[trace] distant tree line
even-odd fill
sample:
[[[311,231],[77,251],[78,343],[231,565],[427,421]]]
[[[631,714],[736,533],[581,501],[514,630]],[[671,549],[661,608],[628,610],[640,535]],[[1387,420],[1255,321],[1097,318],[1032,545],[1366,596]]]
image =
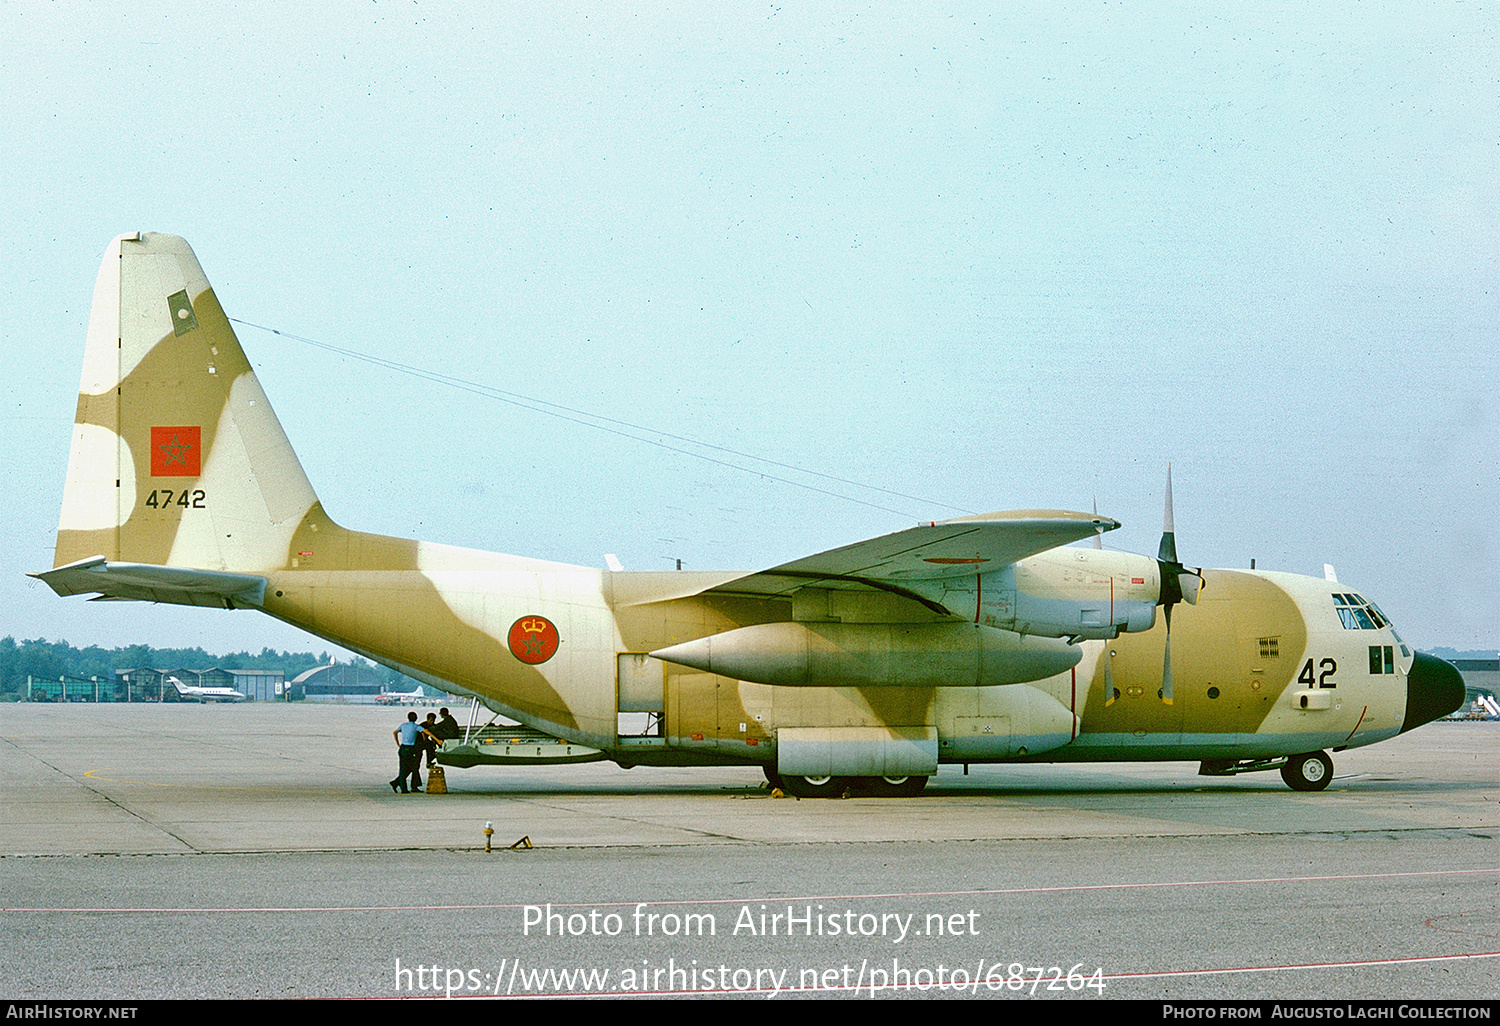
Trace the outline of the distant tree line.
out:
[[[28,675],[41,679],[56,680],[60,677],[112,679],[115,670],[143,668],[172,669],[182,668],[205,669],[216,667],[227,669],[281,670],[288,682],[306,670],[333,662],[329,654],[278,652],[268,647],[256,655],[245,651],[215,656],[198,647],[161,649],[145,645],[106,649],[95,646],[79,649],[64,641],[51,642],[41,639],[17,641],[7,636],[0,640],[0,694],[24,694]],[[389,668],[375,666],[375,672],[386,679],[390,690],[410,691],[418,683]]]

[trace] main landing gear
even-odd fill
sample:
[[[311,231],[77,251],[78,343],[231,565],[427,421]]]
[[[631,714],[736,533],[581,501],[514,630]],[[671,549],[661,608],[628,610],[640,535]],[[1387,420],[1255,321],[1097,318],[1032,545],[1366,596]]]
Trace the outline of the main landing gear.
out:
[[[836,797],[848,792],[876,797],[913,797],[921,793],[929,779],[925,776],[868,777],[811,776],[784,775],[769,766],[763,768],[767,781],[770,785],[798,798],[827,798]]]

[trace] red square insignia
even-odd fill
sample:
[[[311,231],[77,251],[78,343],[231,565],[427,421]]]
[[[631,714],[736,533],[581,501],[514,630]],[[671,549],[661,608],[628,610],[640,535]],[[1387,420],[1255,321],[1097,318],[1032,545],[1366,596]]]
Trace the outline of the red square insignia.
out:
[[[199,477],[201,470],[201,428],[197,426],[152,426],[151,431],[151,452],[150,473],[152,477],[167,476]]]

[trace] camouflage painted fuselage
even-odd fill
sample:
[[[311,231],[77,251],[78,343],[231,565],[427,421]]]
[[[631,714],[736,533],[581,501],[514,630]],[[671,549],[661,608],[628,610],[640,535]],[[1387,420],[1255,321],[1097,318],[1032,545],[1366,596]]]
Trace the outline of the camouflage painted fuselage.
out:
[[[257,609],[438,687],[479,697],[494,710],[625,763],[758,763],[802,773],[927,774],[939,763],[1017,760],[1256,759],[1378,742],[1431,718],[1452,692],[1445,676],[1439,700],[1416,695],[1413,655],[1365,599],[1328,580],[1273,573],[1208,569],[1197,605],[1178,604],[1172,624],[1173,687],[1162,693],[1166,626],[1155,614],[1163,590],[1154,559],[1054,545],[1118,525],[1083,514],[1024,511],[927,525],[757,574],[611,572],[360,533],[335,525],[322,508],[189,247],[173,235],[118,238],[105,256],[95,296],[53,571],[38,574],[59,593]],[[621,737],[621,713],[656,712],[660,730]],[[758,684],[704,668],[758,664]],[[838,686],[842,666],[860,687]]]

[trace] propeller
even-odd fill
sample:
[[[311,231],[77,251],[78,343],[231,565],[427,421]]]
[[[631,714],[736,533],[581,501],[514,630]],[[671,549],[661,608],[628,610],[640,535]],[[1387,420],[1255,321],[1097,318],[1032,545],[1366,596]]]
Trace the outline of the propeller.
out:
[[[1173,705],[1173,691],[1171,649],[1171,622],[1173,605],[1183,601],[1195,606],[1204,583],[1200,570],[1187,568],[1179,560],[1176,551],[1172,496],[1171,467],[1169,462],[1166,487],[1163,535],[1159,546],[1158,561],[1161,577],[1159,604],[1164,608],[1166,631],[1161,697],[1165,704]]]

